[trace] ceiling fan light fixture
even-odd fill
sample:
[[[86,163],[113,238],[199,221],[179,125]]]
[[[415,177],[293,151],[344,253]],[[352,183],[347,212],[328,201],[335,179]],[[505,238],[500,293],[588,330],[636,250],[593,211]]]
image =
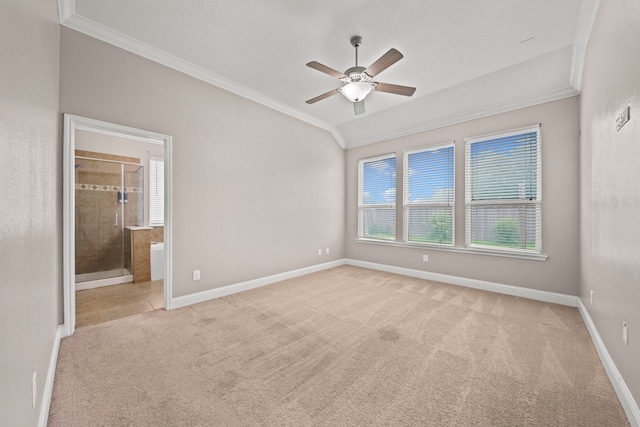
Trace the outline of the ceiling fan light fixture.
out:
[[[351,102],[359,102],[363,100],[372,90],[372,85],[368,82],[358,81],[356,82],[350,82],[346,84],[342,87],[340,92]]]

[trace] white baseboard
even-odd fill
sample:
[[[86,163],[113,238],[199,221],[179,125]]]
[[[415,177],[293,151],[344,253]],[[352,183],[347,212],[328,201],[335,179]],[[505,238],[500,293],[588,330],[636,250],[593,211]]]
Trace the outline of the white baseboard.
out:
[[[345,259],[329,262],[286,272],[230,285],[196,293],[174,298],[171,301],[171,309],[179,308],[232,294],[260,287],[281,281],[343,265],[345,264]]]
[[[447,275],[380,264],[357,260],[347,259],[345,264],[430,280],[478,289],[569,306],[578,308],[580,313],[591,336],[598,354],[632,427],[640,427],[640,410],[627,386],[609,354],[586,308],[579,297],[569,295],[531,289]]]
[[[57,328],[51,353],[49,365],[45,383],[44,385],[39,418],[38,427],[46,427],[47,425],[51,401],[58,355],[61,339],[65,336],[64,332],[65,330],[64,325],[59,325]]]
[[[349,265],[446,283],[541,301],[559,304],[578,308],[593,341],[601,361],[615,390],[632,427],[640,427],[640,410],[608,352],[586,308],[579,297],[485,281],[441,274],[351,259],[342,259],[334,261],[290,271],[175,298],[171,302],[171,308],[179,308],[236,293],[264,286],[281,281],[343,265]],[[53,384],[60,342],[64,335],[64,325],[60,325],[57,330],[43,394],[38,427],[46,427],[53,388]]]
[[[441,274],[425,271],[387,265],[351,259],[346,259],[346,264],[366,268],[430,280],[499,293],[509,295],[547,302],[574,307],[578,306],[578,297],[569,295],[514,286],[479,280]]]
[[[270,284],[280,281],[331,268],[346,264],[361,267],[430,280],[515,296],[559,304],[574,307],[578,307],[578,297],[569,295],[538,290],[454,276],[369,262],[350,259],[342,259],[335,261],[321,264],[235,284],[174,298],[171,302],[171,309],[179,308]]]
[[[619,399],[632,427],[640,427],[640,410],[625,382],[617,368],[598,332],[595,325],[581,299],[579,299],[578,308],[588,330],[601,361],[616,392]]]

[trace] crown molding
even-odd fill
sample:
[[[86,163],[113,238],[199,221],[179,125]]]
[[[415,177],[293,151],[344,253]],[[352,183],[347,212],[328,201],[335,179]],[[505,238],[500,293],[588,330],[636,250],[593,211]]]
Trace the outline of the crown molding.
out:
[[[203,81],[297,119],[330,132],[338,144],[344,149],[346,145],[344,139],[338,130],[333,126],[296,110],[271,98],[189,62],[116,31],[74,13],[75,9],[74,0],[59,0],[59,9],[61,25],[102,41],[183,73],[199,80]]]
[[[74,14],[75,6],[75,0],[58,0],[58,5],[59,19],[61,23],[62,23],[68,19]]]
[[[347,143],[346,149],[349,149],[384,141],[415,134],[447,126],[452,125],[524,108],[575,96],[580,93],[572,87],[566,87],[560,89],[519,98],[475,109],[463,111],[448,116],[422,122],[413,126],[395,130],[357,141]]]
[[[329,132],[339,145],[344,149],[348,149],[410,135],[493,115],[578,95],[581,89],[583,68],[587,44],[601,0],[584,0],[581,10],[571,55],[571,69],[568,87],[524,97],[465,111],[460,111],[447,116],[424,121],[411,126],[382,133],[356,140],[346,140],[339,127],[327,123],[305,114],[260,93],[175,56],[134,39],[95,22],[75,14],[75,0],[58,0],[60,19],[62,25],[155,62],[163,65],[297,119]]]
[[[583,71],[586,53],[587,48],[590,36],[595,20],[600,4],[601,0],[584,0],[581,10],[574,39],[572,57],[570,80],[570,86],[574,88],[578,93],[581,91],[583,76]]]

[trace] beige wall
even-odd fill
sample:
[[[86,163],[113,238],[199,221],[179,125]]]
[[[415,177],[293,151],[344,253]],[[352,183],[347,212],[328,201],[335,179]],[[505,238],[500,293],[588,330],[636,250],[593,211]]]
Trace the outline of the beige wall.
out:
[[[59,37],[56,2],[48,0],[5,0],[0,5],[0,180],[2,187],[0,209],[0,424],[8,426],[33,426],[37,425],[47,371],[59,320],[59,305],[62,279],[61,266],[61,155],[60,122],[58,113]],[[31,381],[34,371],[37,375],[38,400],[34,409],[31,402]]]
[[[349,150],[347,154],[347,211],[346,253],[348,258],[449,275],[572,295],[577,295],[578,289],[579,146],[578,128],[579,99],[574,97],[511,112]],[[403,151],[436,145],[455,140],[456,199],[455,232],[456,247],[464,249],[464,138],[520,128],[541,122],[542,128],[542,252],[549,257],[546,261],[537,261],[426,249],[421,249],[356,242],[357,228],[357,164],[359,159],[395,151],[398,160],[402,159]],[[398,197],[401,197],[401,169],[398,169]],[[422,263],[423,254],[429,254],[429,263]],[[402,219],[401,210],[397,210],[398,222]]]
[[[61,66],[60,105],[63,112],[173,135],[173,227],[174,296],[179,296],[344,258],[344,152],[329,133],[266,107],[71,30],[62,28],[61,33]],[[191,281],[191,270],[201,269],[201,281]],[[329,247],[331,255],[318,256],[318,249]]]
[[[583,90],[581,97],[581,246],[580,295],[608,351],[635,399],[636,403],[640,404],[640,280],[640,181],[638,174],[640,163],[640,52],[638,45],[640,38],[640,3],[636,0],[604,0],[601,4],[592,32],[586,56]],[[627,106],[631,106],[631,119],[620,131],[616,131],[616,118]],[[622,340],[622,321],[629,324],[629,345],[625,346]],[[590,304],[590,290],[594,290],[594,303]]]

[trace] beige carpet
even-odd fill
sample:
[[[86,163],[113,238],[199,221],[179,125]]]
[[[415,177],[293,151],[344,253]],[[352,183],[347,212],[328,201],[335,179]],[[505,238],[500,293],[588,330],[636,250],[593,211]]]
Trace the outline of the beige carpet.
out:
[[[629,426],[628,422],[602,366],[577,309],[348,266],[344,266],[173,311],[160,310],[81,329],[61,343],[48,426],[371,426]]]

